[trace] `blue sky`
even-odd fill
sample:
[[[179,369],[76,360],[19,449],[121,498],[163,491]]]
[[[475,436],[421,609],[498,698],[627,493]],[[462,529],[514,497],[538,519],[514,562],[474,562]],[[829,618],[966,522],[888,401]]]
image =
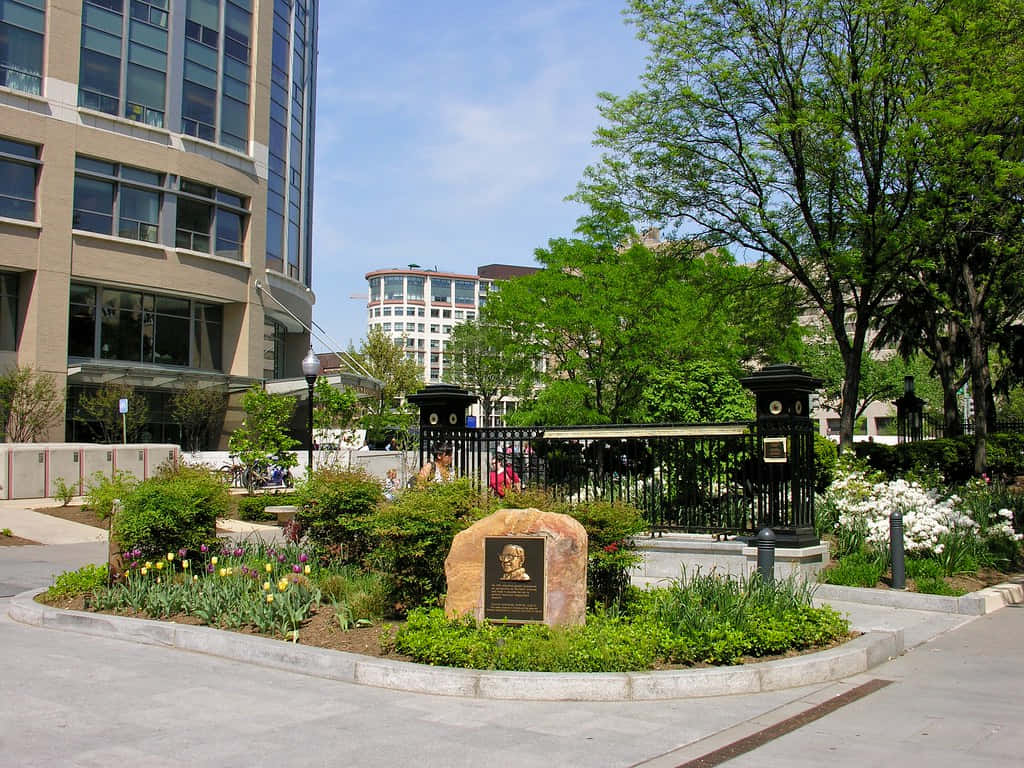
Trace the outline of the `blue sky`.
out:
[[[366,271],[416,263],[428,268],[473,273],[478,265],[492,263],[533,264],[533,252],[550,238],[570,235],[582,208],[564,201],[598,153],[591,142],[599,121],[596,93],[606,90],[621,96],[636,87],[646,52],[622,17],[623,0],[517,0],[493,3],[464,0],[321,0],[320,11],[314,209],[314,320],[343,346],[359,343],[366,333],[365,301],[348,297],[366,293]]]

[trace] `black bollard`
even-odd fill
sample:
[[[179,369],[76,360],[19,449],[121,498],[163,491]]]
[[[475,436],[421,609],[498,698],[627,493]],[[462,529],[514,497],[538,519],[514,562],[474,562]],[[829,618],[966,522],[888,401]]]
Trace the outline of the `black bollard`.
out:
[[[758,572],[765,581],[770,583],[774,581],[775,550],[776,544],[776,537],[774,533],[769,527],[764,527],[758,534],[756,538],[757,544],[757,568]]]
[[[905,567],[903,523],[901,514],[898,510],[892,512],[890,516],[890,546],[892,571],[891,588],[901,590],[905,589]]]

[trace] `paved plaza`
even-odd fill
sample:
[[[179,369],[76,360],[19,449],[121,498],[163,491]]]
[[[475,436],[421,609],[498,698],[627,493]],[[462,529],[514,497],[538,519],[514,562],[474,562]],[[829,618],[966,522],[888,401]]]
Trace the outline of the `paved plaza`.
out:
[[[668,766],[725,764],[731,766],[886,766],[905,763],[982,768],[1020,764],[1024,739],[1019,723],[1024,715],[1024,607],[1012,605],[979,617],[840,602],[833,604],[863,628],[903,629],[906,654],[845,680],[767,693],[640,702],[558,702],[468,699],[374,688],[192,652],[22,624],[8,618],[12,594],[49,584],[54,573],[104,559],[105,543],[81,542],[45,546],[0,548],[0,642],[4,696],[0,697],[0,764],[7,766],[108,766],[115,763],[147,766],[472,766]],[[721,763],[722,750],[751,736],[760,746]],[[820,718],[820,706],[847,700],[853,699]]]

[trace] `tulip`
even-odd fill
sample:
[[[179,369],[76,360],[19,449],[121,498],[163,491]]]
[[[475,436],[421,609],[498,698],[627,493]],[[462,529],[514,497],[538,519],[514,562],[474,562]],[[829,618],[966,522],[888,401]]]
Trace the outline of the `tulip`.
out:
[[[274,597],[271,593],[266,596],[266,601],[267,603],[271,603],[274,601]]]
[[[141,570],[141,575],[145,576],[147,574],[148,570],[148,568],[147,567],[143,567]]]
[[[269,592],[269,591],[271,587],[269,580],[268,582],[263,582],[262,589]]]
[[[167,553],[166,558],[169,561],[173,561],[174,557],[174,553],[171,552]]]
[[[222,568],[219,569],[219,576],[224,577],[227,573],[226,569],[222,567]]]
[[[292,569],[294,573],[300,573],[302,569],[300,565],[296,564],[294,564]]]
[[[200,549],[201,552],[204,553],[208,552],[209,547],[205,544],[201,544]]]
[[[189,568],[190,562],[189,560],[185,559],[186,560],[182,560],[182,568],[186,570]]]
[[[311,573],[311,566],[307,564],[307,565],[304,566],[304,573],[308,575],[309,574]]]
[[[156,563],[156,567],[158,570],[162,570],[164,566],[164,564],[161,560]]]
[[[308,555],[304,552],[299,555],[299,562],[305,564],[308,560]]]
[[[214,565],[216,565],[218,561],[218,557],[217,556],[213,556],[211,559],[211,563]]]
[[[268,562],[268,563],[265,564],[265,571],[268,573],[272,572],[273,568],[272,564]]]

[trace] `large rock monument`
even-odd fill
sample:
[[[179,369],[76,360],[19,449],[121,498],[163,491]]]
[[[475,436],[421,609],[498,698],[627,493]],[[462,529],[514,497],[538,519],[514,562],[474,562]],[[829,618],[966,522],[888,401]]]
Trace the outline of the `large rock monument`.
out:
[[[502,509],[470,526],[455,537],[445,564],[447,582],[446,613],[449,617],[470,615],[479,620],[514,623],[544,623],[550,625],[581,625],[585,622],[586,599],[587,534],[582,525],[571,516],[532,509]]]

